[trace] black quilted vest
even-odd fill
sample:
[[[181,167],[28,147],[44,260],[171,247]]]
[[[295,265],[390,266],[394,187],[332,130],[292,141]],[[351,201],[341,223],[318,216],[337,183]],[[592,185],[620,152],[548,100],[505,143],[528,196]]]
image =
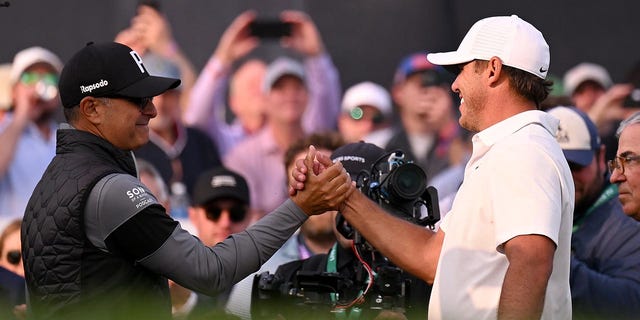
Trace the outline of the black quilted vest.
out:
[[[166,279],[128,261],[116,253],[106,253],[93,246],[85,235],[83,217],[84,208],[91,189],[102,178],[111,173],[124,173],[136,176],[135,163],[131,153],[120,150],[105,140],[87,132],[71,129],[60,129],[57,133],[57,143],[56,154],[34,191],[27,206],[22,226],[22,247],[29,300],[29,311],[34,319],[170,319],[170,303]]]

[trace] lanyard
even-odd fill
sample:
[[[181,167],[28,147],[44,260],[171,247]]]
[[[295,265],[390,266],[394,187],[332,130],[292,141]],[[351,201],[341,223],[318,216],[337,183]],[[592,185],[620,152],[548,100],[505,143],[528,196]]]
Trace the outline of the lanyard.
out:
[[[348,311],[342,308],[336,309],[332,311],[335,315],[336,320],[352,320],[359,319],[362,313],[362,309],[358,307],[353,307]],[[336,242],[330,251],[328,255],[326,270],[331,273],[337,273],[337,260],[338,242]],[[330,294],[331,301],[335,304],[337,300],[335,292]]]
[[[574,223],[572,233],[575,233],[580,227],[584,221],[595,209],[613,198],[617,195],[618,191],[617,185],[613,184],[609,184],[606,188],[595,202],[586,212],[579,220]]]

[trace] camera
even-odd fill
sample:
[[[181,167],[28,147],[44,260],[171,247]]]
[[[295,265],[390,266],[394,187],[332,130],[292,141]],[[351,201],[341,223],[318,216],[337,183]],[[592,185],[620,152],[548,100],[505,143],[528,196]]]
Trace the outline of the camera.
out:
[[[336,220],[338,232],[353,241],[350,250],[337,245],[326,255],[316,255],[304,260],[293,261],[280,266],[275,273],[264,272],[255,276],[252,291],[251,313],[253,319],[351,319],[373,319],[383,310],[398,313],[410,319],[424,318],[431,287],[423,281],[403,271],[378,251],[338,213]],[[368,169],[355,174],[356,188],[387,211],[401,218],[422,226],[433,228],[440,217],[436,189],[427,186],[425,170],[411,162],[407,162],[402,151],[393,151],[383,155]]]
[[[259,20],[255,20],[250,23],[249,27],[251,35],[260,38],[270,38],[275,39],[288,36],[291,36],[292,24],[288,22],[284,22],[279,20],[267,19],[261,19]]]

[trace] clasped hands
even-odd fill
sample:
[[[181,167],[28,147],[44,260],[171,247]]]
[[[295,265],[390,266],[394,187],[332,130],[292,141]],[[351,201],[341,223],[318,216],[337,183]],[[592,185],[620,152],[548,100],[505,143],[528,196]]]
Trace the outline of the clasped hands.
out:
[[[356,190],[355,185],[347,172],[339,161],[334,163],[325,155],[318,153],[314,146],[310,146],[305,158],[297,160],[291,174],[293,181],[289,187],[289,194],[294,202],[308,215],[320,214],[332,210],[341,210],[346,199]]]

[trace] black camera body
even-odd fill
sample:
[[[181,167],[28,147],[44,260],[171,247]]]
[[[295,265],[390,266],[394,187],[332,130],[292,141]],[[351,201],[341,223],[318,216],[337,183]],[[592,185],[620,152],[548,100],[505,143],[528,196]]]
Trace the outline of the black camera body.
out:
[[[336,220],[338,231],[345,237],[354,240],[351,250],[336,245],[329,255],[317,255],[305,260],[294,261],[280,266],[274,274],[265,271],[254,278],[251,309],[253,319],[281,317],[288,319],[335,319],[343,316],[350,319],[374,319],[383,309],[401,313],[411,319],[415,317],[424,317],[431,287],[423,281],[405,272],[396,266],[372,246],[338,213]],[[436,189],[426,185],[426,175],[420,167],[404,160],[403,152],[395,151],[386,154],[378,159],[369,170],[364,170],[354,176],[357,188],[384,209],[401,218],[422,226],[433,227],[440,217]],[[338,269],[330,271],[328,266],[333,258]]]

